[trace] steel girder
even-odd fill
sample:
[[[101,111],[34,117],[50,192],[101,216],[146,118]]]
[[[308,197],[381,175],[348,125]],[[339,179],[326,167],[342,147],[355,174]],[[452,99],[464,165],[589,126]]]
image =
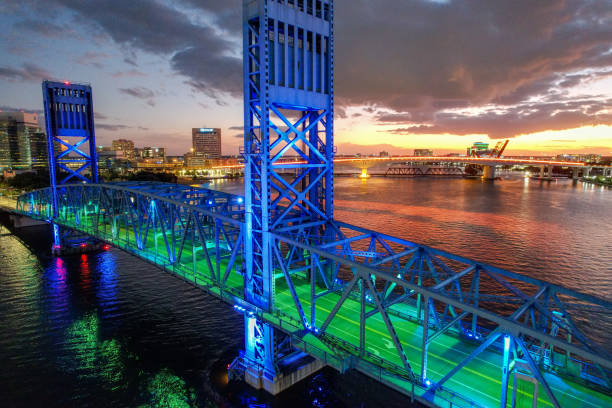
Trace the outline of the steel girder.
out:
[[[333,213],[333,0],[310,1],[310,8],[299,7],[296,2],[263,0],[245,0],[243,4],[244,110],[245,208],[246,229],[245,236],[246,281],[245,299],[264,310],[272,310],[274,306],[274,257],[270,232],[291,223],[305,223],[315,220],[332,220]],[[256,365],[263,366],[272,377],[275,364],[273,329],[264,325],[263,332],[266,354],[256,353],[248,336],[255,331],[247,331],[246,355]],[[299,162],[287,163],[287,159],[297,158]],[[245,327],[254,326],[247,318]]]
[[[380,369],[377,378],[386,382],[403,381],[423,391],[422,398],[437,403],[448,400],[459,406],[475,403],[456,393],[452,380],[483,354],[504,356],[503,361],[494,363],[503,371],[502,384],[517,370],[510,365],[521,360],[545,391],[551,404],[559,405],[558,390],[550,382],[551,375],[572,378],[571,365],[579,365],[581,380],[608,390],[611,359],[589,332],[585,332],[578,312],[603,319],[610,318],[611,302],[428,247],[340,222],[333,223],[325,229],[335,231],[334,237],[316,235],[324,221],[285,226],[272,234],[275,290],[274,308],[266,311],[250,303],[244,296],[243,262],[245,225],[240,197],[211,191],[157,183],[123,183],[106,185],[75,185],[59,186],[60,210],[57,218],[52,218],[50,189],[39,190],[19,196],[18,211],[31,217],[52,221],[102,239],[153,263],[234,304],[244,312],[258,350],[265,355],[266,347],[279,348],[277,343],[267,344],[264,327],[268,326],[291,334],[291,344],[340,369],[355,367],[369,375]],[[466,346],[465,358],[453,360],[446,372],[430,371],[428,360],[439,351],[437,342],[444,337]],[[387,337],[390,353],[382,355],[372,346]],[[354,333],[342,331],[342,322],[347,319],[356,327]],[[410,324],[420,327],[410,338],[406,329]],[[225,216],[221,208],[230,208],[231,216]],[[346,314],[346,307],[354,307],[354,312]]]
[[[601,344],[609,344],[609,333],[602,331],[593,336],[594,327],[584,320],[585,313],[592,319],[611,319],[612,302],[435,249],[341,222],[334,222],[330,228],[336,231],[335,239],[320,245],[310,245],[310,237],[298,226],[285,228],[274,235],[277,261],[284,275],[295,309],[292,316],[298,315],[304,329],[311,332],[333,347],[337,347],[357,358],[380,364],[380,357],[367,350],[370,344],[379,342],[379,338],[369,341],[365,334],[371,318],[379,318],[383,322],[397,355],[394,361],[384,362],[388,367],[401,363],[393,369],[409,381],[425,388],[431,400],[442,392],[448,392],[447,381],[485,350],[505,351],[505,362],[510,352],[517,359],[525,360],[553,406],[559,406],[558,392],[553,392],[544,374],[554,373],[563,377],[574,378],[579,377],[610,392],[610,374],[612,370],[612,357]],[[450,335],[475,346],[444,375],[428,375],[428,350],[433,341],[444,335]],[[407,337],[398,336],[396,327],[408,326],[409,321],[421,326],[418,358],[406,358]],[[338,312],[348,302],[354,305],[352,319],[359,322],[359,335],[347,340]],[[506,398],[509,370],[506,363],[502,385],[502,400]],[[300,297],[295,289],[306,284],[312,288]],[[323,301],[331,311],[320,313],[318,303]],[[331,265],[334,272],[330,278],[322,272]],[[580,371],[571,371],[578,364]]]
[[[70,180],[87,183],[98,183],[97,154],[95,136],[93,102],[91,86],[82,84],[72,84],[68,82],[54,82],[45,80],[42,84],[43,104],[45,115],[49,169],[53,203],[52,210],[55,214],[58,207],[57,196],[57,185],[69,182]],[[60,235],[59,225],[53,224],[53,231],[54,249],[59,248],[64,238],[68,240],[71,232],[67,231]]]
[[[226,292],[242,297],[244,226],[244,206],[242,197],[210,190],[159,183],[116,183],[112,184],[79,184],[58,186],[58,212],[56,217],[52,217],[52,189],[43,189],[19,196],[17,210],[32,217],[51,221],[65,227],[85,233],[114,245],[167,269],[196,284],[213,288],[221,293]]]

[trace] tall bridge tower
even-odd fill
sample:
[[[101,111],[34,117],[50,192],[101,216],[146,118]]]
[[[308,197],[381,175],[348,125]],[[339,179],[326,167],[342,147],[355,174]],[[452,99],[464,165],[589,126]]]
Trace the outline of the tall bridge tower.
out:
[[[94,117],[91,86],[66,82],[59,82],[43,81],[42,86],[46,126],[52,205],[53,218],[57,218],[60,209],[58,199],[58,185],[77,182],[98,183],[97,157],[94,126]],[[59,252],[62,248],[62,236],[58,225],[53,222],[53,252]]]
[[[333,0],[243,0],[244,106],[244,148],[245,170],[246,248],[245,299],[267,313],[274,310],[274,286],[275,248],[270,233],[278,229],[299,231],[307,239],[321,239],[326,233],[326,222],[333,219],[333,115],[334,111]],[[272,381],[275,375],[276,343],[274,330],[254,317],[245,318],[246,359],[252,375],[260,375],[260,381]]]

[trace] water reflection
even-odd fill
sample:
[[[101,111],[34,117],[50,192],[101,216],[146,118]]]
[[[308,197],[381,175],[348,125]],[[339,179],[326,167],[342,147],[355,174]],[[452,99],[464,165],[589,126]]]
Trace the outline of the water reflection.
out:
[[[160,407],[179,408],[183,407],[187,408],[195,405],[196,401],[196,394],[194,389],[186,385],[185,381],[168,369],[162,369],[148,381],[146,388],[149,406],[154,407]]]

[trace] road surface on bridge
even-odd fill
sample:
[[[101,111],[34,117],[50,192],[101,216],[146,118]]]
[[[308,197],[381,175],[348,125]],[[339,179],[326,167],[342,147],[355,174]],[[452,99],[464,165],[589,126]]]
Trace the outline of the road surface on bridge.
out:
[[[164,244],[175,239],[171,232],[154,228],[139,246],[134,224],[124,222],[114,226],[100,217],[110,210],[91,203],[89,207],[76,212],[60,210],[60,218],[56,220],[60,225],[92,235],[158,266],[231,304],[235,304],[243,298],[244,279],[241,273],[240,256],[232,266],[228,256],[215,258],[215,241],[206,241],[206,253],[212,254],[208,260],[204,255],[205,248],[194,232],[192,243],[187,236],[179,260],[173,263],[168,261],[177,255]],[[274,312],[262,314],[264,320],[294,336],[296,346],[340,369],[344,368],[341,354],[347,356],[359,349],[360,339],[359,315],[360,303],[358,297],[348,297],[328,327],[324,342],[311,333],[304,333],[299,313],[283,272],[278,269],[274,281]],[[501,367],[502,352],[489,348],[479,355],[456,374],[433,396],[426,397],[426,390],[419,388],[414,389],[416,395],[425,397],[440,406],[478,406],[483,407],[500,406]],[[367,353],[361,359],[370,367],[386,367],[377,373],[360,370],[409,394],[412,388],[380,313],[368,318],[366,327]],[[440,380],[446,373],[476,349],[479,343],[467,341],[450,331],[435,338],[429,346],[428,378],[434,383]],[[391,319],[413,371],[420,372],[421,345],[424,325],[417,323],[417,308],[413,305],[402,303],[392,306]],[[586,387],[579,382],[545,373],[545,377],[563,407],[586,407],[591,408],[612,406],[612,397],[604,391]],[[321,327],[342,295],[338,290],[318,298],[315,308],[316,326]],[[298,272],[292,275],[296,293],[309,318],[311,287],[307,274]],[[531,407],[533,392],[531,384],[519,379],[517,394],[517,407]],[[541,385],[538,394],[538,406],[553,406]],[[227,281],[223,286],[214,277],[227,273]],[[38,217],[45,220],[47,214],[43,210]],[[228,250],[232,243],[227,239],[224,250]],[[368,303],[367,312],[373,311],[375,306]],[[469,395],[470,401],[458,395]]]

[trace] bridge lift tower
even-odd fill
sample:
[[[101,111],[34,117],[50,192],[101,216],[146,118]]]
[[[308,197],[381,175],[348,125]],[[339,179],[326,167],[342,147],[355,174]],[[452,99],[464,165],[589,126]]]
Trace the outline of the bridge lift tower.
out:
[[[330,233],[328,223],[333,217],[333,157],[334,71],[333,0],[243,0],[244,104],[245,137],[244,141],[246,226],[245,243],[246,254],[245,299],[265,312],[271,312],[274,307],[274,283],[275,255],[279,257],[270,233],[281,229],[285,232],[298,231],[313,244]],[[277,384],[278,367],[280,335],[271,326],[245,314],[245,378],[248,383],[275,393],[279,391]],[[283,164],[283,158],[299,158],[300,164]]]
[[[91,86],[82,84],[72,84],[68,82],[61,82],[43,81],[42,85],[44,110],[45,116],[51,192],[52,190],[52,213],[50,217],[56,218],[61,205],[58,201],[58,187],[68,183],[80,182],[87,183],[98,183],[97,155],[95,139],[94,122],[94,116]],[[62,253],[74,247],[88,246],[85,242],[86,238],[73,236],[70,231],[61,231],[58,225],[53,222],[53,253]]]

